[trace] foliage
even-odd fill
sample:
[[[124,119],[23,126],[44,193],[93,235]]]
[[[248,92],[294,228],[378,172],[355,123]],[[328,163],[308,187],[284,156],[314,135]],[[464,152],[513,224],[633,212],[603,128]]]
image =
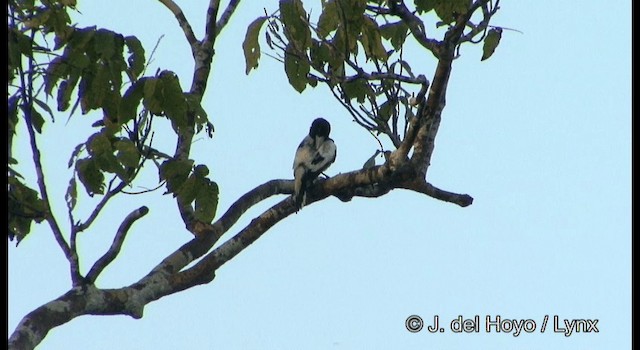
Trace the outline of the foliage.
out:
[[[424,75],[414,75],[411,64],[403,58],[406,45],[415,45],[410,38],[421,40],[421,44],[435,56],[439,54],[435,39],[427,37],[424,21],[412,13],[436,17],[440,20],[435,27],[454,25],[457,18],[467,13],[472,5],[471,0],[414,0],[414,9],[407,9],[403,2],[382,0],[322,0],[322,8],[317,18],[311,18],[300,0],[280,0],[278,12],[270,16],[258,18],[249,26],[244,44],[247,74],[258,65],[260,57],[259,32],[264,23],[268,23],[265,35],[265,40],[270,49],[276,52],[284,64],[285,72],[292,87],[300,93],[309,86],[314,87],[320,82],[326,84],[359,125],[376,135],[386,135],[396,148],[404,139],[409,121],[417,112],[416,94],[423,94],[429,82]],[[482,34],[480,40],[485,40],[483,60],[491,55],[499,43],[500,28],[491,29],[485,37],[486,23],[475,24],[469,21],[466,42]],[[485,15],[491,10],[485,4],[483,10]]]
[[[164,70],[152,76],[145,75],[147,61],[144,47],[135,36],[126,36],[106,29],[93,27],[79,28],[70,24],[69,11],[75,11],[76,1],[13,1],[9,1],[8,47],[9,97],[8,101],[9,195],[9,238],[19,242],[29,233],[32,221],[39,222],[48,217],[48,204],[43,197],[43,186],[35,183],[26,183],[14,169],[17,164],[26,161],[12,158],[13,137],[19,129],[18,124],[23,121],[31,136],[32,152],[37,152],[36,138],[45,135],[46,115],[54,122],[54,114],[46,101],[50,98],[54,98],[57,111],[74,115],[79,106],[81,114],[92,119],[98,130],[77,146],[67,165],[75,171],[69,183],[66,199],[69,212],[74,210],[78,194],[76,184],[78,179],[88,196],[104,195],[115,188],[112,184],[116,180],[125,185],[131,185],[142,167],[151,159],[154,164],[169,160],[167,154],[152,147],[152,139],[157,128],[153,128],[153,119],[157,117],[167,118],[179,136],[193,124],[198,132],[205,129],[210,133],[213,128],[200,104],[201,97],[183,92],[179,79],[172,71]],[[214,218],[217,203],[217,185],[194,167],[183,169],[190,178],[199,179],[189,182],[189,190],[182,189],[174,183],[166,182],[167,190],[173,193],[188,192],[216,194],[206,201],[196,196],[182,196],[185,205],[194,205],[200,219],[209,222]]]

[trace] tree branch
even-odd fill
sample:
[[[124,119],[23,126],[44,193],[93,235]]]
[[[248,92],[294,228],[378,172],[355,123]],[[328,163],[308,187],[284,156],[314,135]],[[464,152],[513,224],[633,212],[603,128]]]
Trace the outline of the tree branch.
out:
[[[426,32],[423,22],[405,6],[403,1],[389,1],[390,13],[401,18],[406,24],[414,37],[419,44],[433,53],[437,58],[439,54],[439,43],[437,40],[428,38]]]
[[[445,33],[444,40],[440,45],[438,62],[431,87],[428,96],[425,107],[418,117],[420,122],[415,139],[412,144],[414,151],[412,157],[412,161],[421,175],[421,178],[425,178],[435,146],[435,140],[440,123],[441,118],[441,114],[446,104],[446,93],[449,79],[455,54],[455,48],[459,45],[462,34],[465,27],[474,12],[490,0],[478,0],[471,5],[469,11],[458,16],[456,20],[456,24]]]
[[[226,25],[235,11],[237,7],[240,2],[240,0],[231,0],[228,5],[227,7],[216,24],[216,37]]]
[[[75,231],[79,233],[85,230],[90,227],[90,226],[111,198],[122,190],[126,186],[126,182],[122,182],[112,190],[108,191],[102,198],[96,207],[89,216],[85,222],[80,224],[75,227]]]
[[[52,212],[43,170],[40,151],[38,147],[33,123],[32,114],[34,110],[33,99],[34,60],[32,56],[28,60],[28,76],[29,82],[25,82],[25,73],[21,63],[18,67],[23,94],[24,104],[22,107],[25,118],[25,123],[27,128],[34,166],[36,171],[37,181],[41,196],[46,208],[45,218],[51,229],[57,242],[64,254],[70,265],[70,274],[73,285],[79,283],[81,277],[79,271],[79,266],[77,254],[72,251],[64,238],[61,230]],[[35,33],[35,29],[31,29],[31,40],[33,40]]]
[[[185,35],[187,41],[191,47],[192,53],[195,57],[199,44],[197,39],[189,22],[186,18],[181,8],[172,0],[157,0],[170,10],[174,15]]]
[[[427,182],[422,179],[417,179],[414,181],[408,182],[400,185],[400,187],[422,193],[439,200],[451,203],[456,204],[462,207],[467,207],[473,203],[473,197],[467,194],[459,194],[451,192],[446,191],[438,188]]]
[[[126,236],[133,223],[147,214],[149,210],[146,206],[142,206],[129,214],[123,221],[118,229],[111,246],[106,253],[95,262],[86,277],[86,282],[91,284],[95,282],[97,278],[108,265],[116,258],[119,253]]]

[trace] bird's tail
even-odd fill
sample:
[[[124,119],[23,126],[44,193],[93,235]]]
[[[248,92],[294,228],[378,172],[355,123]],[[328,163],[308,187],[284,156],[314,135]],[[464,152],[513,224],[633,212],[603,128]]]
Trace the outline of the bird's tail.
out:
[[[295,180],[294,181],[294,195],[293,193],[294,204],[296,208],[296,211],[300,210],[304,204],[305,189],[303,185],[303,178],[306,170],[302,167],[300,167],[295,170],[294,175]]]

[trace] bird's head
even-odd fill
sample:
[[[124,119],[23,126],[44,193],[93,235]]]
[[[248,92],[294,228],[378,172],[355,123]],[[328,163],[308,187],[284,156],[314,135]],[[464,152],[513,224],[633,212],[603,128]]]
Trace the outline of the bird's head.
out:
[[[315,139],[317,137],[327,138],[329,136],[331,128],[330,123],[326,120],[322,118],[316,118],[312,123],[309,133],[310,136]]]

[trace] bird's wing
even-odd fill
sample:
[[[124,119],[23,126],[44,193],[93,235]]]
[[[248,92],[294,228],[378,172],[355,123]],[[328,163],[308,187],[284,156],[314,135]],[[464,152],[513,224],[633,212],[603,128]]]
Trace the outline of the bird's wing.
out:
[[[328,138],[320,146],[313,156],[313,158],[309,166],[310,170],[315,173],[319,173],[325,170],[334,162],[336,158],[337,150],[336,146],[332,139]]]
[[[306,165],[312,162],[315,151],[313,147],[313,139],[307,135],[302,141],[299,145],[296,151],[293,164],[294,171],[298,166],[302,165]]]

